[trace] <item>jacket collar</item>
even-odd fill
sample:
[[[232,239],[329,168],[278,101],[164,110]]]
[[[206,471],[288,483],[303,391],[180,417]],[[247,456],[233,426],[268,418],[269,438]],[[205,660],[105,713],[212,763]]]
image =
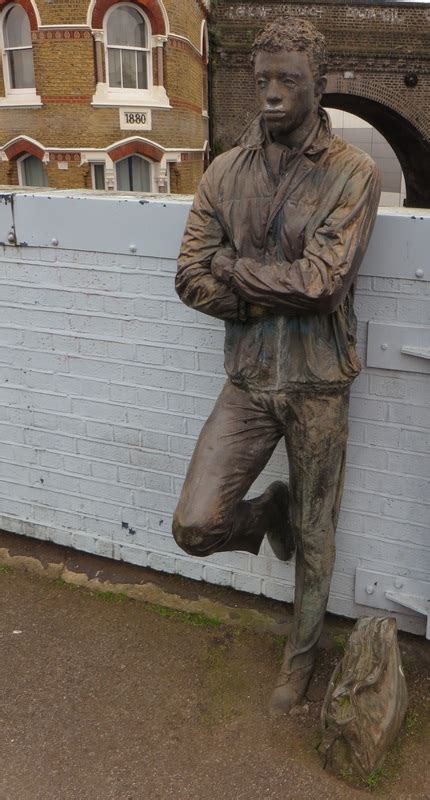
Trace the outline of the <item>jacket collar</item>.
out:
[[[246,127],[237,141],[238,146],[247,149],[260,149],[269,141],[268,133],[262,116],[260,112]],[[315,133],[314,137],[309,143],[304,151],[305,155],[314,155],[328,148],[332,137],[331,123],[327,112],[320,105],[318,112],[320,119],[320,124]]]

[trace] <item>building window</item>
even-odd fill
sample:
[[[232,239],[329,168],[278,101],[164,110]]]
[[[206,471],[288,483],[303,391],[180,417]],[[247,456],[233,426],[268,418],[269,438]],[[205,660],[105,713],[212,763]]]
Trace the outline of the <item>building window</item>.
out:
[[[123,159],[116,164],[116,178],[117,190],[121,191],[152,192],[152,167],[149,161],[140,156],[133,155]]]
[[[107,71],[109,87],[115,89],[129,89],[148,90],[151,84],[150,41],[150,33],[149,24],[142,13],[134,7],[127,5],[122,5],[114,8],[107,16],[106,29]]]
[[[164,69],[163,48],[168,36],[159,30],[166,28],[163,16],[156,0],[136,0],[144,5],[143,9],[134,2],[122,2],[122,0],[96,0],[92,19],[104,27],[94,29],[96,76],[96,90],[91,103],[95,107],[157,108],[170,109],[171,107],[164,85]]]
[[[48,182],[46,172],[42,161],[38,158],[32,155],[24,156],[18,163],[19,173],[19,179],[20,185],[38,187],[44,187],[48,186]]]
[[[28,16],[20,6],[14,5],[7,10],[3,22],[4,53],[7,79],[10,91],[35,89],[35,80],[30,25]]]
[[[93,189],[100,190],[105,190],[105,163],[94,163],[91,165],[92,177],[92,183]]]

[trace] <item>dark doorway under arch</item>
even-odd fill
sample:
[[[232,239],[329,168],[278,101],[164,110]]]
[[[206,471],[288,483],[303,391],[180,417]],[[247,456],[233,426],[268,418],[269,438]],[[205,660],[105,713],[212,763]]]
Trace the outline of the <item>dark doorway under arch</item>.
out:
[[[370,99],[354,94],[328,93],[323,96],[323,105],[329,108],[336,108],[359,116],[370,124],[383,135],[394,151],[400,163],[404,176],[406,187],[406,193],[405,206],[414,207],[430,208],[430,142],[424,139],[414,126],[397,112],[386,106]]]

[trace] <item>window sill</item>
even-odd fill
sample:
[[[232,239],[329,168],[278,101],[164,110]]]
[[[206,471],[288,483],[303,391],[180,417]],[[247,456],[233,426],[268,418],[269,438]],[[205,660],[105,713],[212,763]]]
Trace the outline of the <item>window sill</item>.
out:
[[[117,91],[109,89],[105,84],[98,84],[96,91],[90,104],[94,107],[133,107],[157,109],[164,109],[168,110],[172,108],[169,99],[163,86],[154,86],[151,91],[142,90],[128,91]]]
[[[18,107],[35,108],[41,108],[43,104],[42,105],[41,97],[33,93],[29,94],[9,95],[0,98],[0,108],[14,108]]]

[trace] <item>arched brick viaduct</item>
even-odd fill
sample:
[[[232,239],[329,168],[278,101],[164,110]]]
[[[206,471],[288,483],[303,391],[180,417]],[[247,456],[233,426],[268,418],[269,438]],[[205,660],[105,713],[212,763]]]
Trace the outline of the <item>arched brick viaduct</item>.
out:
[[[323,105],[357,114],[375,127],[386,138],[398,157],[405,177],[407,194],[405,205],[430,207],[430,3],[361,0],[360,4],[326,0],[315,3],[304,0],[298,3],[273,0],[269,2],[218,0],[212,15],[213,68],[212,81],[212,108],[214,149],[219,151],[230,147],[240,131],[255,112],[254,87],[249,57],[251,44],[256,34],[267,22],[278,20],[287,13],[309,19],[326,35],[329,54],[328,86]]]

